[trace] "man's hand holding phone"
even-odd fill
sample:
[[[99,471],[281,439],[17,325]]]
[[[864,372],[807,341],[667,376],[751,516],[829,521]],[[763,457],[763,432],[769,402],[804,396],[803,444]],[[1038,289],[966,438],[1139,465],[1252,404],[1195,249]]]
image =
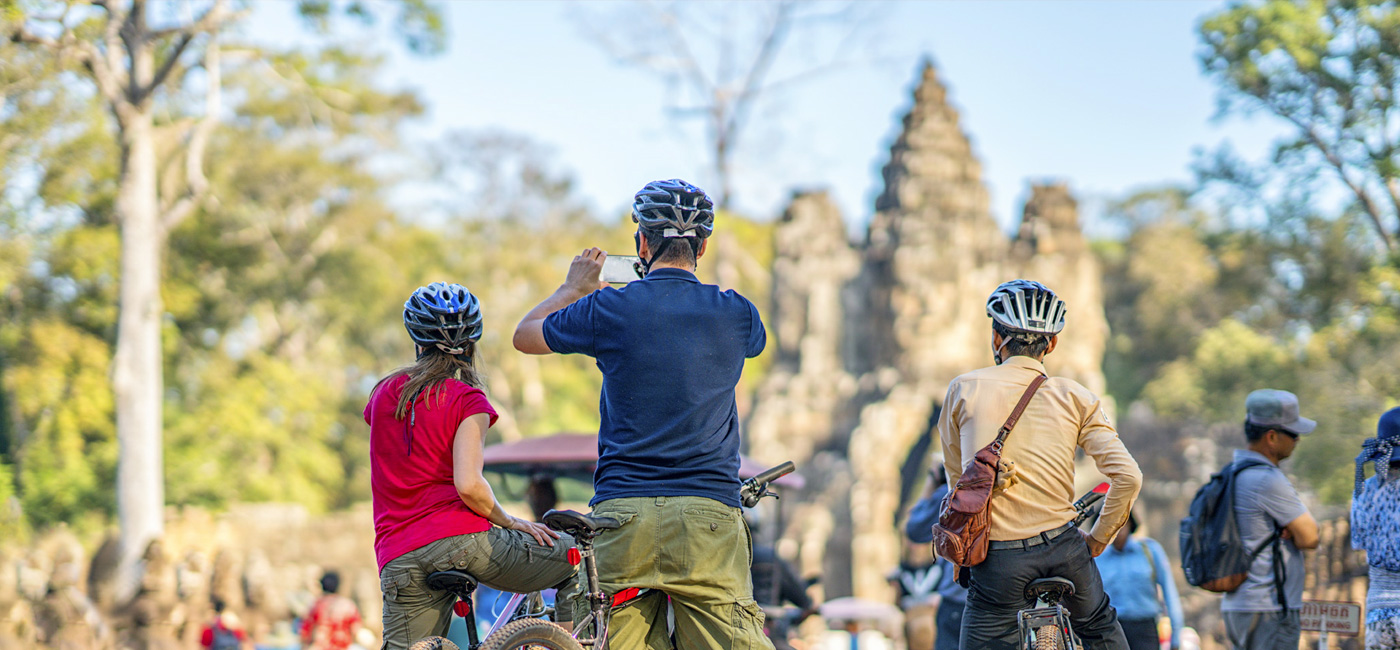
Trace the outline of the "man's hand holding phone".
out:
[[[563,285],[581,297],[593,291],[608,286],[605,282],[600,281],[599,277],[608,253],[598,248],[594,247],[585,250],[573,259]]]

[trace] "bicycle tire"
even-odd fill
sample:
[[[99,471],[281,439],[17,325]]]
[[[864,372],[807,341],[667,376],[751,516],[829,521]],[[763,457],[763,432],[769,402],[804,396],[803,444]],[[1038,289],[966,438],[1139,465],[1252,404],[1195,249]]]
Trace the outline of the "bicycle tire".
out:
[[[421,639],[409,646],[408,650],[461,650],[456,644],[446,638],[438,636],[433,636]]]
[[[1066,650],[1062,642],[1061,634],[1059,628],[1053,625],[1046,625],[1037,629],[1035,634],[1036,638],[1034,650]]]
[[[582,650],[582,646],[563,628],[549,621],[541,619],[519,619],[509,623],[490,635],[483,641],[480,650],[514,650],[518,649],[561,650]]]

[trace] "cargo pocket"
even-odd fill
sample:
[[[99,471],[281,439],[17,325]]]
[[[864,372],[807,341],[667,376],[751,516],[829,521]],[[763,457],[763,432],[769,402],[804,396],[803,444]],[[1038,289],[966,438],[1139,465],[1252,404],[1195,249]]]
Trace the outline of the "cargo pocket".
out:
[[[733,637],[730,647],[739,650],[749,650],[768,647],[768,641],[763,631],[764,615],[755,601],[749,600],[733,604]]]
[[[440,571],[452,570],[467,571],[472,556],[477,550],[475,545],[469,542],[465,542],[460,546],[456,548],[441,561],[434,563],[435,570]]]
[[[384,574],[381,578],[381,589],[386,603],[398,603],[400,591],[407,587],[410,580],[409,575],[407,570],[403,570]]]
[[[408,570],[404,569],[381,575],[381,589],[383,596],[382,618],[383,628],[382,635],[387,648],[406,648],[413,640],[409,631],[406,607],[400,601],[401,593],[410,585]]]
[[[728,508],[722,505],[699,505],[689,504],[682,511],[681,529],[676,536],[676,548],[684,555],[678,559],[689,575],[723,592],[726,599],[751,598],[750,577],[751,556],[747,532],[737,508]]]
[[[619,521],[620,526],[625,526],[639,515],[639,510],[631,506],[615,506],[611,507],[604,505],[602,507],[591,512],[591,516],[598,517],[607,517],[615,519]],[[603,533],[603,536],[608,535],[610,531]]]
[[[591,514],[596,517],[609,517],[619,521],[619,528],[605,531],[594,540],[599,578],[605,590],[611,590],[631,585],[625,584],[652,570],[656,558],[655,547],[656,543],[655,534],[646,534],[640,514],[640,509],[636,504],[603,502]]]

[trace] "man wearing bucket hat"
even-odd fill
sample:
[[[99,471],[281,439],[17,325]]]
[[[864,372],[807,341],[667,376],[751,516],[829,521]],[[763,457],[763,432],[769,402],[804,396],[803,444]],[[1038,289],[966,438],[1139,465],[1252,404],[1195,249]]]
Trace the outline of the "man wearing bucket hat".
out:
[[[1298,647],[1304,576],[1303,550],[1317,548],[1318,526],[1278,463],[1291,456],[1301,437],[1315,430],[1317,422],[1301,416],[1296,395],[1283,390],[1261,389],[1247,395],[1244,432],[1248,448],[1234,451],[1234,464],[1263,461],[1259,471],[1240,471],[1235,478],[1235,514],[1242,542],[1247,550],[1259,549],[1243,585],[1223,597],[1222,609],[1230,642],[1236,649],[1263,650]]]
[[[1351,512],[1352,547],[1366,551],[1369,568],[1369,584],[1366,602],[1366,646],[1367,650],[1400,647],[1400,529],[1395,525],[1400,519],[1400,468],[1400,408],[1393,408],[1380,417],[1376,437],[1365,440],[1362,450],[1356,459],[1356,485]],[[1375,476],[1363,482],[1364,465],[1368,462],[1374,463]]]

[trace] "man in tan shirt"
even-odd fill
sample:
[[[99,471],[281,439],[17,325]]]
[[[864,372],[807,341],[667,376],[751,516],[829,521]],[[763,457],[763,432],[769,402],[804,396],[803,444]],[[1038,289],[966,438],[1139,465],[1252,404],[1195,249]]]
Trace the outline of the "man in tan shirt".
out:
[[[1017,611],[1028,606],[1023,594],[1028,582],[1055,575],[1073,581],[1077,592],[1064,601],[1074,629],[1090,649],[1127,649],[1127,642],[1104,592],[1093,557],[1101,553],[1124,523],[1141,486],[1141,472],[1108,419],[1097,396],[1071,379],[1051,378],[1041,386],[1004,442],[1001,460],[1012,468],[990,500],[990,549],[986,561],[970,568],[971,584],[963,621],[960,647],[984,649],[1019,648]],[[990,444],[1033,379],[1046,372],[1042,359],[1054,350],[1064,325],[1065,305],[1051,290],[1036,282],[1017,280],[1001,284],[988,300],[988,313],[993,321],[992,344],[997,365],[961,375],[950,384],[937,424],[950,488],[977,451]],[[1081,447],[1111,481],[1100,518],[1090,532],[1075,531],[1074,455]]]

